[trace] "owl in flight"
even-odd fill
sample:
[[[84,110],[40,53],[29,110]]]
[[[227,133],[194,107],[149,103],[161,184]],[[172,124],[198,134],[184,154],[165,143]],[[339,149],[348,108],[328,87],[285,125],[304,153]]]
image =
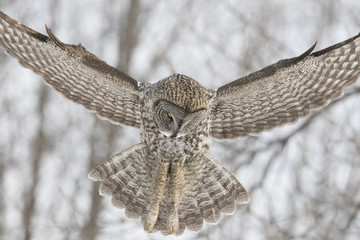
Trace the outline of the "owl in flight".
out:
[[[216,90],[206,89],[193,79],[181,74],[174,74],[153,84],[139,82],[119,70],[108,65],[80,45],[70,45],[62,42],[46,27],[48,37],[33,30],[0,12],[0,46],[23,65],[43,77],[46,83],[70,99],[112,123],[130,126],[140,129],[140,143],[116,155],[91,171],[88,176],[95,181],[101,181],[100,194],[112,197],[112,204],[120,208],[125,208],[125,214],[130,218],[140,218],[144,229],[149,232],[160,231],[164,234],[182,234],[185,228],[194,231],[200,231],[204,220],[209,223],[217,223],[222,214],[234,214],[236,203],[244,204],[250,201],[249,195],[233,174],[208,152],[212,139],[233,139],[259,133],[296,120],[309,114],[309,110],[328,104],[330,100],[341,96],[343,87],[354,83],[360,75],[360,34],[354,37],[325,49],[312,53],[315,45],[299,56],[283,60],[222,86]]]

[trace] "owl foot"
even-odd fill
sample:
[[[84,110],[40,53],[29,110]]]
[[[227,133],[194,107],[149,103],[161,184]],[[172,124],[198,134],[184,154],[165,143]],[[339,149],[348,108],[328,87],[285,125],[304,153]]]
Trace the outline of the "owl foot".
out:
[[[153,228],[157,220],[159,211],[159,206],[153,206],[155,207],[151,208],[148,214],[144,220],[143,226],[145,231],[148,232],[152,232],[153,230]]]
[[[176,234],[176,233],[179,229],[179,219],[177,211],[175,214],[171,214],[168,216],[167,223],[167,232],[170,234]]]

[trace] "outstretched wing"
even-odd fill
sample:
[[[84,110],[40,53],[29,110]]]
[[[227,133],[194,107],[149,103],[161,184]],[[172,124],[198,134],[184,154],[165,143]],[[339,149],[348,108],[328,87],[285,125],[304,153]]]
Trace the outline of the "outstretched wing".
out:
[[[138,87],[138,82],[117,69],[110,66],[98,59],[95,55],[88,52],[85,48],[80,45],[70,45],[62,43],[47,27],[46,29],[49,37],[39,33],[12,19],[4,13],[0,12],[0,46],[4,48],[8,54],[18,59],[21,64],[26,67],[31,69],[36,73],[42,76],[48,84],[68,98],[84,106],[91,111],[96,112],[99,117],[109,120],[113,123],[137,127],[140,127],[140,117]]]
[[[360,34],[343,42],[317,52],[311,53],[315,45],[298,57],[282,60],[259,71],[236,80],[219,88],[211,107],[211,134],[214,138],[223,139],[242,137],[262,132],[284,124],[293,122],[309,113],[309,110],[328,104],[330,100],[341,96],[343,87],[352,84],[360,77]]]

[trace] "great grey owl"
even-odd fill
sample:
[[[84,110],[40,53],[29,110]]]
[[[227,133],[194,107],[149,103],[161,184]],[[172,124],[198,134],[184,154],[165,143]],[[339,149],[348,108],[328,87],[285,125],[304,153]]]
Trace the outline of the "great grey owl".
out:
[[[0,12],[0,45],[12,56],[18,59],[20,63],[43,77],[47,83],[68,98],[94,112],[101,118],[109,120],[113,123],[140,128],[140,143],[116,155],[91,171],[88,176],[95,181],[101,181],[100,194],[112,197],[112,202],[116,207],[125,208],[125,215],[131,218],[140,218],[145,230],[149,232],[160,231],[164,234],[182,234],[185,228],[194,231],[200,230],[204,221],[217,224],[222,214],[233,214],[236,203],[249,203],[249,195],[233,174],[229,171],[207,151],[213,138],[220,139],[233,139],[259,133],[296,120],[307,115],[311,109],[326,105],[330,100],[341,96],[343,87],[354,83],[360,75],[360,39],[359,35],[320,51],[312,53],[315,45],[298,57],[282,60],[250,75],[238,79],[216,90],[208,90],[191,78],[180,74],[174,74],[154,84],[138,82],[124,73],[108,65],[79,45],[69,45],[62,42],[47,28],[48,37],[31,29]]]

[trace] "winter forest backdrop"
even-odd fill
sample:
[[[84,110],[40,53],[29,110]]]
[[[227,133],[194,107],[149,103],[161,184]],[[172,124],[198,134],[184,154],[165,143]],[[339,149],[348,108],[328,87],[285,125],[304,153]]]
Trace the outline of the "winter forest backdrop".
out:
[[[360,84],[347,88],[344,97],[296,124],[279,128],[256,137],[225,142],[214,141],[209,151],[235,174],[251,195],[250,205],[239,205],[235,215],[223,217],[217,226],[206,224],[199,234],[187,231],[181,237],[164,237],[160,234],[146,234],[139,221],[126,218],[123,210],[111,206],[110,199],[98,195],[98,185],[87,178],[88,172],[96,165],[139,141],[138,130],[116,126],[98,119],[82,107],[70,102],[45,85],[40,77],[23,68],[0,49],[0,239],[8,240],[21,239],[51,240],[72,239],[225,239],[360,239]],[[318,40],[318,50],[356,35],[360,30],[360,1],[356,0],[251,1],[133,0],[73,1],[68,0],[28,1],[0,0],[0,10],[36,30],[44,33],[46,23],[63,42],[76,44],[81,43],[91,52],[140,81],[155,82],[175,72],[182,73],[192,77],[208,88],[215,88],[284,58],[298,56]]]

